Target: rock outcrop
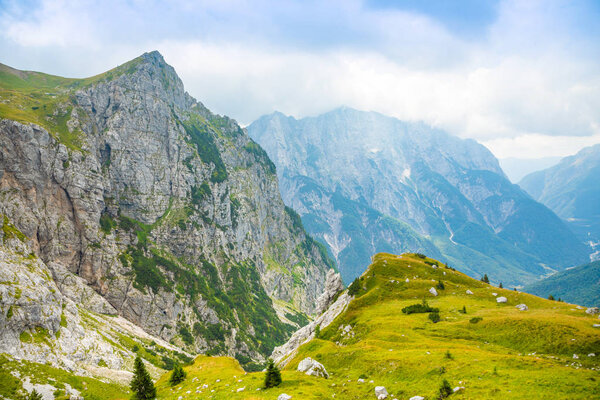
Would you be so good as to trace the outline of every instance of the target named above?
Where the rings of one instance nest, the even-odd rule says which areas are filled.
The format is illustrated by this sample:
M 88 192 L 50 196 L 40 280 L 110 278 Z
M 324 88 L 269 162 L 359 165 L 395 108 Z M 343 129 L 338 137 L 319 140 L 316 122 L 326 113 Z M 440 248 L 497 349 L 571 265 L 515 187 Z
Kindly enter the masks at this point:
M 114 370 L 118 374 L 129 367 L 134 356 L 132 349 L 120 344 L 120 338 L 125 334 L 128 338 L 127 343 L 137 343 L 140 347 L 145 340 L 152 341 L 170 358 L 175 354 L 184 355 L 184 351 L 144 332 L 139 327 L 137 331 L 123 320 L 107 315 L 103 316 L 94 313 L 99 312 L 107 314 L 114 310 L 105 300 L 86 285 L 80 282 L 81 278 L 67 271 L 60 271 L 60 284 L 53 277 L 53 272 L 31 249 L 25 236 L 5 217 L 0 214 L 1 227 L 0 239 L 0 352 L 17 359 L 23 359 L 39 363 L 45 363 L 77 373 L 87 375 L 87 367 L 101 366 Z M 69 282 L 67 296 L 61 292 L 61 285 Z M 180 362 L 189 360 L 181 358 Z
M 35 93 L 35 105 L 19 103 L 19 97 L 7 105 L 19 111 L 17 121 L 0 112 L 0 209 L 31 242 L 32 251 L 51 270 L 50 279 L 64 296 L 95 312 L 121 315 L 153 334 L 195 352 L 210 351 L 262 361 L 275 345 L 287 340 L 294 328 L 278 318 L 271 299 L 283 300 L 301 312 L 312 314 L 325 285 L 326 273 L 332 265 L 324 250 L 305 234 L 298 215 L 282 203 L 274 166 L 265 153 L 231 118 L 215 115 L 185 92 L 181 81 L 158 52 L 149 53 L 104 74 L 89 79 L 70 80 L 53 77 L 51 87 L 44 86 L 45 74 L 33 73 L 14 75 Z M 53 307 L 47 323 L 57 324 Z
M 313 339 L 317 328 L 323 329 L 330 325 L 336 317 L 344 311 L 353 298 L 345 290 L 337 299 L 325 312 L 309 324 L 295 332 L 288 341 L 283 345 L 275 348 L 271 356 L 275 363 L 281 366 L 287 365 L 292 359 L 301 345 Z
M 333 269 L 330 269 L 327 274 L 324 291 L 321 295 L 317 300 L 316 310 L 316 314 L 319 315 L 326 311 L 328 307 L 332 304 L 337 295 L 344 289 L 344 286 L 340 274 L 335 272 Z
M 307 375 L 315 376 L 318 377 L 329 378 L 329 375 L 325 368 L 322 364 L 315 360 L 309 357 L 308 357 L 299 362 L 297 369 L 298 371 L 303 372 Z

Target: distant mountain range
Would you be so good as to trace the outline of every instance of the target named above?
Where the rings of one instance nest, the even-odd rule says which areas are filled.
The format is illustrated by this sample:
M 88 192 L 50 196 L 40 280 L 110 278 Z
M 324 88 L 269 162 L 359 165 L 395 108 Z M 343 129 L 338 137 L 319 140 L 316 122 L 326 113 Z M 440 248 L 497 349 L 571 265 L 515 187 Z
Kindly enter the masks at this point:
M 502 171 L 496 158 L 483 146 L 472 140 L 463 140 L 421 123 L 408 123 L 373 112 L 363 112 L 348 108 L 340 108 L 322 115 L 298 120 L 277 112 L 260 118 L 248 127 L 249 135 L 264 148 L 276 165 L 284 201 L 299 212 L 306 229 L 325 243 L 337 261 L 344 280 L 349 282 L 361 273 L 373 253 L 380 251 L 422 251 L 458 266 L 473 277 L 487 273 L 496 282 L 512 285 L 519 285 L 533 281 L 550 272 L 589 262 L 589 250 L 552 211 L 534 200 L 516 185 L 511 184 Z
M 527 175 L 519 184 L 524 189 L 535 199 L 544 204 L 566 221 L 574 232 L 583 240 L 589 243 L 595 250 L 594 259 L 600 258 L 600 144 L 585 148 L 573 156 L 567 157 L 560 161 L 556 166 Z
M 591 263 L 563 271 L 557 273 L 547 278 L 534 283 L 525 287 L 524 291 L 546 298 L 551 295 L 556 299 L 561 299 L 568 302 L 584 305 L 590 307 L 600 307 L 600 261 L 596 261 Z

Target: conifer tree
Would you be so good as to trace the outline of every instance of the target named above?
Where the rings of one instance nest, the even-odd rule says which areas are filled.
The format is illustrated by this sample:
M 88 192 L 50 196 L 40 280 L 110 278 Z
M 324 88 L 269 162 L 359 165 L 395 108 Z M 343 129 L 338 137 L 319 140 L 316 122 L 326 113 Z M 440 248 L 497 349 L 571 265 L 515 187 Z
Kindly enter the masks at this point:
M 490 284 L 489 283 L 489 279 L 487 275 L 488 274 L 484 274 L 484 275 L 481 279 L 482 282 Z
M 28 395 L 26 399 L 29 400 L 42 400 L 43 398 L 41 394 L 35 389 L 33 389 L 31 393 Z
M 500 281 L 499 288 L 503 288 L 503 285 Z
M 186 374 L 182 367 L 178 364 L 177 363 L 174 367 L 170 377 L 169 382 L 172 386 L 174 386 L 184 381 L 187 375 Z
M 138 400 L 151 400 L 156 398 L 156 389 L 149 374 L 144 365 L 142 360 L 139 356 L 135 358 L 134 369 L 134 376 L 130 384 L 131 389 L 134 393 L 134 398 Z
M 265 389 L 271 388 L 280 385 L 282 381 L 281 377 L 281 373 L 277 367 L 274 363 L 272 359 L 269 359 L 267 363 L 264 386 Z
M 453 391 L 449 383 L 445 378 L 439 388 L 439 394 L 438 399 L 444 399 L 448 397 L 452 394 L 453 394 Z

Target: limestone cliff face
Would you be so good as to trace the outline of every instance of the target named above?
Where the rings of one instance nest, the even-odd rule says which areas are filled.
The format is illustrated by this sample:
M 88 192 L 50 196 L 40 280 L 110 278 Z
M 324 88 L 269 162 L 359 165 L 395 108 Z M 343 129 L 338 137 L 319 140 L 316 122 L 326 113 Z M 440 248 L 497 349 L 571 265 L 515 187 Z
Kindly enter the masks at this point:
M 56 264 L 55 276 L 63 294 L 81 300 L 60 278 L 62 270 L 78 276 L 106 300 L 109 307 L 151 333 L 195 351 L 209 351 L 238 355 L 242 361 L 259 360 L 295 328 L 278 319 L 271 298 L 286 301 L 305 313 L 313 313 L 331 263 L 325 252 L 306 235 L 296 214 L 283 206 L 274 167 L 264 151 L 231 119 L 213 114 L 184 91 L 182 82 L 158 52 L 149 53 L 104 74 L 84 80 L 69 80 L 36 73 L 21 73 L 22 85 L 38 96 L 9 98 L 10 109 L 0 112 L 0 209 L 30 240 L 34 252 L 48 265 Z

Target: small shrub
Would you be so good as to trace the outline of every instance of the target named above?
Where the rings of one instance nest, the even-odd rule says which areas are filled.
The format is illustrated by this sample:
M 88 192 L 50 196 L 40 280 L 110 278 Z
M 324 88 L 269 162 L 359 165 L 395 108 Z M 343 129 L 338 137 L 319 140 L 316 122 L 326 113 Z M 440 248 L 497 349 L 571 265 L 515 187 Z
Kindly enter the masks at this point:
M 321 331 L 320 329 L 320 325 L 317 325 L 315 329 L 315 338 L 320 338 Z
M 450 350 L 447 350 L 444 357 L 446 358 L 444 359 L 448 359 L 453 360 L 453 356 L 452 355 L 449 351 Z
M 464 307 L 457 312 L 464 314 L 466 314 L 467 313 L 466 306 L 462 306 Z
M 349 287 L 348 290 L 348 294 L 352 296 L 354 296 L 358 294 L 361 288 L 359 278 L 356 278 Z
M 438 399 L 444 399 L 448 397 L 453 394 L 453 391 L 449 383 L 446 379 L 444 379 L 441 384 L 439 388 L 439 394 Z
M 420 313 L 424 313 L 439 312 L 439 309 L 437 308 L 430 307 L 427 302 L 428 301 L 423 300 L 421 304 L 414 304 L 403 308 L 402 311 L 405 314 Z
M 171 386 L 174 386 L 184 381 L 187 375 L 186 374 L 182 367 L 178 364 L 177 363 L 174 367 L 170 377 L 169 382 Z
M 473 324 L 475 324 L 483 320 L 482 319 L 481 317 L 473 317 L 475 318 L 471 318 L 469 322 Z
M 439 312 L 433 312 L 429 314 L 429 319 L 434 323 L 436 323 L 440 321 L 440 317 Z
M 436 286 L 437 289 L 441 290 L 445 290 L 445 286 L 443 282 L 439 280 Z
M 26 399 L 29 400 L 43 400 L 43 398 L 41 394 L 34 389 L 33 389 L 31 393 L 28 395 Z
M 264 388 L 266 389 L 278 386 L 280 385 L 282 381 L 281 377 L 281 373 L 277 367 L 274 363 L 272 359 L 268 359 L 267 366 L 265 375 Z
M 548 298 L 548 300 L 550 300 L 554 301 L 555 299 L 553 295 L 549 295 Z
M 423 259 L 427 258 L 426 257 L 426 255 L 421 253 L 414 253 L 416 257 Z

